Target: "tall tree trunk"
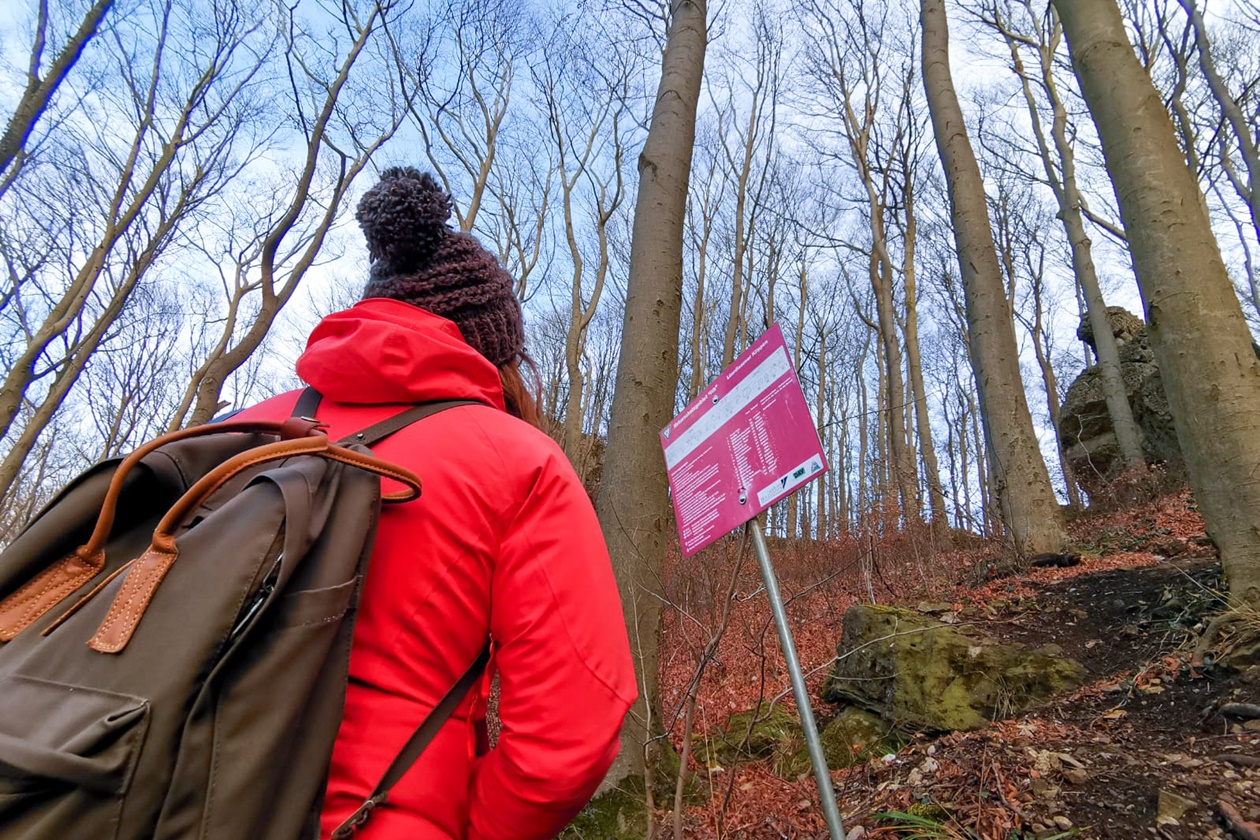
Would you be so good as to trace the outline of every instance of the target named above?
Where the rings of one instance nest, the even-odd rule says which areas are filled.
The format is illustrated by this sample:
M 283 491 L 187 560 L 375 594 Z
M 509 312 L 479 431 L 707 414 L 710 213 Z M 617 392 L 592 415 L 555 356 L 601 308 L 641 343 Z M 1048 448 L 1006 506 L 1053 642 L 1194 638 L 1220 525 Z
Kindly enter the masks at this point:
M 751 232 L 746 229 L 746 211 L 749 179 L 752 171 L 753 158 L 756 144 L 759 113 L 759 90 L 755 90 L 750 112 L 747 132 L 742 152 L 742 161 L 737 173 L 734 230 L 733 274 L 729 313 L 724 335 L 722 362 L 723 370 L 731 364 L 737 352 L 737 340 L 742 314 L 746 305 L 744 283 L 744 261 Z
M 688 402 L 697 396 L 705 383 L 707 369 L 706 360 L 706 343 L 705 326 L 707 315 L 705 301 L 708 254 L 708 247 L 713 228 L 712 219 L 706 208 L 703 214 L 701 235 L 693 240 L 695 251 L 697 286 L 696 296 L 693 305 L 693 315 L 691 333 L 691 371 L 687 395 Z
M 658 653 L 664 561 L 672 525 L 665 468 L 657 434 L 672 418 L 678 374 L 678 350 L 682 288 L 682 251 L 685 211 L 707 37 L 705 0 L 673 0 L 659 85 L 649 130 L 638 164 L 640 179 L 635 211 L 620 354 L 609 424 L 608 446 L 597 509 L 616 572 L 632 648 L 639 671 L 640 696 L 623 727 L 621 752 L 607 779 L 613 783 L 643 771 L 651 730 L 661 728 L 657 708 Z
M 857 515 L 857 525 L 864 528 L 870 513 L 873 498 L 880 494 L 877 477 L 878 473 L 876 466 L 872 465 L 869 414 L 869 402 L 865 378 L 862 373 L 869 341 L 869 333 L 866 344 L 858 361 L 857 371 L 855 375 L 858 400 L 859 449 L 856 467 L 855 500 Z
M 871 200 L 871 226 L 875 252 L 878 256 L 871 266 L 871 279 L 875 295 L 879 335 L 884 349 L 885 377 L 883 389 L 888 449 L 884 454 L 893 476 L 903 514 L 907 523 L 920 521 L 921 515 L 914 455 L 906 436 L 905 389 L 903 375 L 901 344 L 895 312 L 892 263 L 886 248 L 886 237 L 882 202 Z
M 1260 419 L 1260 368 L 1241 308 L 1212 232 L 1206 202 L 1193 175 L 1186 167 L 1161 97 L 1133 54 L 1115 0 L 1052 0 L 1062 19 L 1081 89 L 1096 123 L 1132 253 L 1156 360 L 1159 364 L 1190 478 L 1209 535 L 1220 549 L 1223 567 L 1234 596 L 1253 605 L 1260 604 Z
M 915 413 L 915 420 L 921 457 L 928 486 L 932 527 L 942 532 L 949 526 L 939 465 L 933 441 L 930 423 L 930 413 L 922 371 L 921 353 L 918 332 L 917 297 L 917 277 L 915 267 L 915 253 L 917 238 L 917 222 L 915 214 L 913 173 L 907 159 L 903 155 L 904 196 L 903 265 L 906 311 L 905 333 L 907 362 Z
M 1054 55 L 1061 36 L 1057 15 L 1050 11 L 1047 31 L 1038 32 L 1036 48 L 1039 61 L 1040 81 L 1052 109 L 1051 135 L 1059 163 L 1059 170 L 1044 132 L 1028 73 L 1023 64 L 1019 47 L 1028 40 L 1009 30 L 1010 22 L 995 16 L 995 24 L 1004 37 L 1012 56 L 1014 71 L 1019 77 L 1045 174 L 1056 199 L 1070 249 L 1074 274 L 1085 299 L 1087 317 L 1093 333 L 1104 397 L 1125 468 L 1142 467 L 1145 462 L 1140 431 L 1131 409 L 1123 381 L 1117 343 L 1111 329 L 1105 302 L 1092 257 L 1092 245 L 1085 228 L 1076 176 L 1074 151 L 1067 135 L 1067 110 L 1059 95 L 1054 76 Z M 1029 5 L 1030 17 L 1035 13 Z
M 844 416 L 841 420 L 838 450 L 831 450 L 841 455 L 833 463 L 839 462 L 835 484 L 832 491 L 829 512 L 829 519 L 831 523 L 831 533 L 836 537 L 852 529 L 852 495 L 849 484 L 848 462 L 845 456 L 849 448 L 849 430 L 848 417 Z
M 840 471 L 841 467 L 835 461 L 827 445 L 834 437 L 828 412 L 828 406 L 826 380 L 827 374 L 827 355 L 826 330 L 820 331 L 818 352 L 817 371 L 816 418 L 821 428 L 824 441 L 824 451 L 828 452 L 828 460 L 832 471 Z M 814 537 L 818 540 L 827 539 L 827 505 L 828 497 L 826 476 L 816 483 L 818 488 L 816 527 Z M 803 267 L 802 272 L 803 278 L 805 273 Z
M 989 221 L 982 178 L 966 130 L 949 68 L 948 31 L 944 0 L 921 0 L 924 83 L 939 151 L 948 184 L 953 225 L 964 289 L 972 360 L 990 453 L 994 487 L 1000 496 L 1002 515 L 1015 551 L 1022 554 L 1060 551 L 1068 541 L 1064 521 L 1039 449 L 1020 375 L 1017 343 Z
M 1061 405 L 1058 393 L 1058 384 L 1050 355 L 1050 344 L 1045 325 L 1041 277 L 1035 277 L 1033 281 L 1034 309 L 1034 319 L 1029 331 L 1033 340 L 1035 356 L 1042 374 L 1047 396 L 1047 407 L 1050 420 L 1054 431 L 1061 469 L 1069 502 L 1072 508 L 1077 509 L 1082 508 L 1082 499 L 1073 470 L 1066 456 L 1060 427 Z

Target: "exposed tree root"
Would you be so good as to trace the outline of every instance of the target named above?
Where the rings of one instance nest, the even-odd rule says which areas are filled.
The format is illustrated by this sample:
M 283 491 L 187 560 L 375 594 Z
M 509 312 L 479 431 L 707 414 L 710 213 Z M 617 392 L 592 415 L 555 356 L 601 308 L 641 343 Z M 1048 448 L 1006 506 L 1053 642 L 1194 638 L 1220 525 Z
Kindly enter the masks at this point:
M 1197 668 L 1204 667 L 1207 654 L 1214 653 L 1214 659 L 1218 661 L 1233 651 L 1245 645 L 1260 643 L 1260 616 L 1248 610 L 1232 609 L 1221 614 L 1212 619 L 1197 644 L 1191 656 L 1191 665 Z
M 1242 840 L 1260 840 L 1260 825 L 1246 821 L 1240 812 L 1231 804 L 1224 800 L 1218 800 L 1217 811 L 1226 828 Z

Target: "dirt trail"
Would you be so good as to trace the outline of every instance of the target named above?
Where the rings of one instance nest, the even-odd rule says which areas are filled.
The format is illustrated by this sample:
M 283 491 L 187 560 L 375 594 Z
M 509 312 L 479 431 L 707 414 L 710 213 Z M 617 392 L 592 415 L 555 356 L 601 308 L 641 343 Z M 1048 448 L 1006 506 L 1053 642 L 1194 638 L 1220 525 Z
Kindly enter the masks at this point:
M 1219 818 L 1219 801 L 1227 802 L 1236 818 L 1260 824 L 1260 723 L 1221 715 L 1225 703 L 1260 704 L 1260 668 L 1252 676 L 1189 666 L 1191 649 L 1211 614 L 1220 610 L 1220 567 L 1189 495 L 1183 491 L 1115 514 L 1089 517 L 1073 526 L 1084 558 L 1076 567 L 1041 569 L 976 585 L 973 569 L 984 569 L 983 552 L 950 559 L 954 580 L 908 590 L 890 599 L 912 608 L 930 600 L 935 617 L 972 626 L 998 639 L 1038 647 L 1052 643 L 1088 668 L 1088 683 L 1078 691 L 1056 697 L 1032 714 L 996 722 L 981 731 L 918 737 L 898 754 L 832 773 L 848 828 L 864 826 L 867 838 L 923 837 L 950 840 L 1025 840 L 1058 836 L 1111 840 L 1152 837 L 1172 840 L 1223 840 L 1230 837 Z M 775 778 L 767 762 L 752 762 L 713 778 L 716 795 L 687 814 L 688 836 L 732 838 L 814 838 L 823 830 L 811 780 Z M 839 635 L 839 618 L 856 593 L 813 591 L 793 608 L 814 618 L 798 626 L 804 660 L 824 664 Z M 709 708 L 748 708 L 756 702 L 742 655 L 753 648 L 746 634 L 725 648 L 726 665 L 706 687 Z M 910 812 L 924 823 L 917 836 L 875 814 L 890 811 Z M 755 630 L 757 622 L 752 614 L 742 621 Z M 825 723 L 829 708 L 815 709 Z

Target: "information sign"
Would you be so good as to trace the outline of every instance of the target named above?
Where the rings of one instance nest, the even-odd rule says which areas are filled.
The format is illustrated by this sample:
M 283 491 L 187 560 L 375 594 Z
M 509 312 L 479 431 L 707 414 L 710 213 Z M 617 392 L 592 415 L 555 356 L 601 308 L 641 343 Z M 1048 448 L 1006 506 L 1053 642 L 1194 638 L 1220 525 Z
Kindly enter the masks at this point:
M 782 333 L 777 324 L 757 340 L 660 433 L 683 554 L 689 557 L 825 472 L 829 468 Z

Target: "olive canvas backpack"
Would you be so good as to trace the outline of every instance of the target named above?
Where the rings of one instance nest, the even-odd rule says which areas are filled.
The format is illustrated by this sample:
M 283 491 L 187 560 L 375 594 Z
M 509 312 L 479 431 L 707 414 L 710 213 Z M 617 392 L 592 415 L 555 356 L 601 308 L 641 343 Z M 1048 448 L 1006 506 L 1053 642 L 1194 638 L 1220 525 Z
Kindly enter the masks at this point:
M 102 463 L 70 483 L 0 554 L 0 840 L 223 840 L 316 838 L 328 766 L 343 707 L 353 621 L 382 503 L 407 503 L 421 494 L 417 475 L 372 456 L 369 446 L 412 423 L 461 401 L 414 406 L 339 443 L 331 443 L 313 418 L 319 395 L 308 388 L 291 419 L 281 423 L 224 422 L 178 431 L 146 444 L 125 458 Z M 488 655 L 484 652 L 405 745 L 373 796 L 333 836 L 348 837 L 381 802 L 478 677 Z M 402 491 L 382 497 L 381 476 L 401 482 Z

